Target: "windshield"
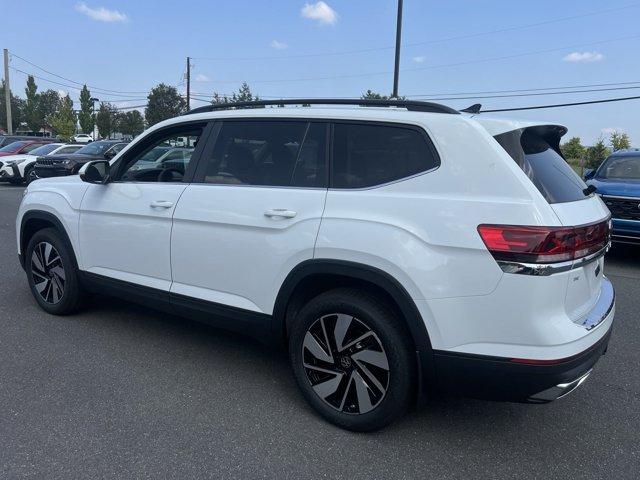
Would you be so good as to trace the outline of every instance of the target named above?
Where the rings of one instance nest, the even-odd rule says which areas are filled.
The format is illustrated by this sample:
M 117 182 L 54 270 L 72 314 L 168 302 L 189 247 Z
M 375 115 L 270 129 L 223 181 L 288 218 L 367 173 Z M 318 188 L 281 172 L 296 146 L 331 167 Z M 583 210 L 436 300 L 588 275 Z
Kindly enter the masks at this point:
M 640 156 L 626 156 L 622 157 L 611 157 L 603 163 L 603 164 L 598 170 L 596 178 L 605 179 L 638 180 L 640 180 Z
M 89 144 L 78 150 L 74 153 L 80 154 L 93 155 L 101 155 L 114 144 L 110 142 L 97 141 Z
M 18 150 L 28 143 L 29 142 L 23 141 L 18 141 L 11 143 L 1 148 L 0 147 L 0 152 L 13 152 Z
M 36 148 L 28 153 L 31 155 L 46 155 L 50 153 L 54 150 L 61 146 L 59 145 L 61 144 L 49 144 Z

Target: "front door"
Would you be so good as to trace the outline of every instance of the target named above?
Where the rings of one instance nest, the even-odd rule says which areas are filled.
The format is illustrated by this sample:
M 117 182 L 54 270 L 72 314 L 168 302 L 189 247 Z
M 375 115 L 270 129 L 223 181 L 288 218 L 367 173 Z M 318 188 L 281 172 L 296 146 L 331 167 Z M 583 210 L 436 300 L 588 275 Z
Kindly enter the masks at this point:
M 179 199 L 187 185 L 191 162 L 199 155 L 198 140 L 202 136 L 206 125 L 190 123 L 155 132 L 133 146 L 118 159 L 112 167 L 112 180 L 105 185 L 91 185 L 84 196 L 81 206 L 79 233 L 81 248 L 80 252 L 82 269 L 88 272 L 168 292 L 171 284 L 170 245 L 172 217 Z M 162 162 L 162 157 L 174 150 L 181 150 L 181 161 Z
M 255 120 L 226 120 L 216 127 L 217 133 L 204 152 L 193 181 L 186 189 L 175 210 L 171 246 L 173 278 L 172 297 L 176 302 L 183 296 L 260 313 L 271 314 L 279 287 L 290 270 L 303 261 L 312 258 L 326 197 L 327 165 L 327 127 L 326 123 L 301 120 Z

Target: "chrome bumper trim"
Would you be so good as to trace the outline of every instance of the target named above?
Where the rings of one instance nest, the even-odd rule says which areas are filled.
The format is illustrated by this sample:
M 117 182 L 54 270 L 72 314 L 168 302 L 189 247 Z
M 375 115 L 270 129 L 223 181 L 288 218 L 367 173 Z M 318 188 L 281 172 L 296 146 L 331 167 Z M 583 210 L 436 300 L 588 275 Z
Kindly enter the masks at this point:
M 559 384 L 529 397 L 530 401 L 543 403 L 544 402 L 549 402 L 564 397 L 573 391 L 586 381 L 592 370 L 591 369 L 578 378 L 570 382 Z
M 573 322 L 589 330 L 591 330 L 596 327 L 605 320 L 612 310 L 615 303 L 615 292 L 612 283 L 607 278 L 603 276 L 601 284 L 601 289 L 599 298 L 593 308 L 583 317 Z
M 538 264 L 498 260 L 497 262 L 500 267 L 505 273 L 520 274 L 538 276 L 546 276 L 579 268 L 585 265 L 597 260 L 604 255 L 609 250 L 611 243 L 609 242 L 606 246 L 599 251 L 580 259 L 563 262 L 553 263 L 544 263 Z

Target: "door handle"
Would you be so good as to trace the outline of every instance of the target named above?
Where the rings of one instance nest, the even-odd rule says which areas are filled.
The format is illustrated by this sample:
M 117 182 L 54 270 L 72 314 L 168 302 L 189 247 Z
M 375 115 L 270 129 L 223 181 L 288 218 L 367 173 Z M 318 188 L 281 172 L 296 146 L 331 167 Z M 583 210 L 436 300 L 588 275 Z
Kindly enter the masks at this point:
M 161 200 L 155 200 L 151 202 L 150 207 L 155 208 L 165 208 L 163 209 L 169 208 L 173 206 L 173 202 L 169 201 Z
M 297 214 L 297 212 L 285 209 L 270 209 L 266 211 L 265 210 L 264 215 L 271 218 L 277 217 L 284 218 L 294 218 Z

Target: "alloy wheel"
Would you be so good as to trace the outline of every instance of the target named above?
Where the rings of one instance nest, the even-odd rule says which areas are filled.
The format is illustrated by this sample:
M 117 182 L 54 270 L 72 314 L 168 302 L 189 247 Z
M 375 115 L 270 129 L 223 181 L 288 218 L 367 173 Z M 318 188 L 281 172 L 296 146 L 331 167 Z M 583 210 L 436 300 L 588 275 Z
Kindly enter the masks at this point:
M 306 332 L 302 348 L 303 364 L 307 378 L 314 392 L 326 403 L 336 410 L 349 414 L 364 414 L 376 408 L 384 398 L 389 385 L 389 365 L 386 353 L 378 336 L 362 321 L 351 315 L 336 313 L 323 316 L 315 321 Z
M 55 304 L 59 302 L 64 295 L 65 283 L 65 272 L 61 257 L 55 247 L 49 243 L 45 241 L 37 243 L 33 249 L 31 260 L 31 272 L 34 283 L 34 287 L 40 296 L 46 303 Z

